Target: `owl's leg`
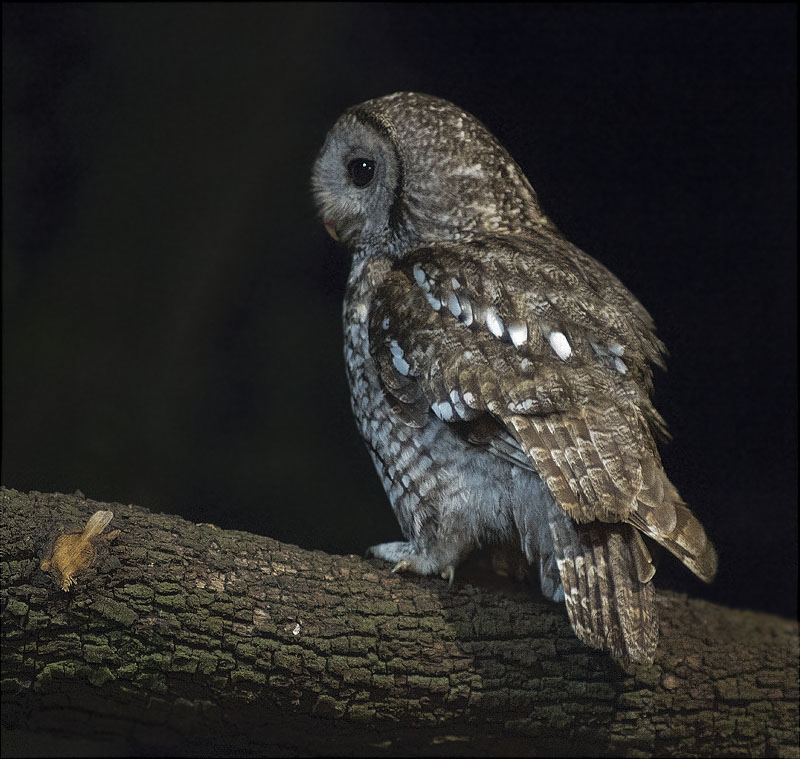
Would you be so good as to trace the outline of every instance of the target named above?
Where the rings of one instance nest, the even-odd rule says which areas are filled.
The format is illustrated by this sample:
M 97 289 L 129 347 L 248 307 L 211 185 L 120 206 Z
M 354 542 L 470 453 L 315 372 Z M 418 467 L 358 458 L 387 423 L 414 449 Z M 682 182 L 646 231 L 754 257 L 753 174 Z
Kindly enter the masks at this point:
M 558 511 L 558 507 L 539 477 L 532 473 L 524 473 L 526 479 L 526 488 L 516 503 L 512 513 L 520 538 L 520 546 L 530 568 L 531 581 L 533 579 L 534 569 L 538 564 L 541 593 L 547 598 L 556 602 L 565 602 L 565 596 L 561 575 L 557 562 L 557 552 L 549 525 L 551 512 Z M 518 474 L 520 478 L 524 475 Z
M 452 584 L 456 567 L 459 562 L 461 551 L 441 550 L 434 546 L 433 550 L 426 550 L 411 542 L 404 542 L 399 541 L 375 545 L 367 549 L 366 555 L 395 563 L 392 572 L 407 571 L 422 575 L 438 574 Z

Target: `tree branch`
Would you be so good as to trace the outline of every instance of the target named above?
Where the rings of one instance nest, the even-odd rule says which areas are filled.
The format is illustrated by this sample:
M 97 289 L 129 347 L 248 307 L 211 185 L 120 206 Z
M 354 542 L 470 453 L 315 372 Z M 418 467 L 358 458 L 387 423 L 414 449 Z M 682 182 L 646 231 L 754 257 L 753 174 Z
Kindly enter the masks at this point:
M 352 556 L 331 556 L 242 532 L 223 530 L 127 505 L 103 504 L 77 496 L 2 491 L 2 637 L 4 754 L 30 752 L 31 741 L 55 738 L 65 747 L 89 737 L 112 753 L 248 755 L 624 755 L 798 756 L 798 624 L 778 617 L 730 609 L 660 591 L 661 638 L 654 665 L 621 667 L 604 654 L 588 649 L 573 636 L 563 607 L 514 591 L 499 592 L 423 578 L 391 575 L 384 566 Z M 41 567 L 61 534 L 81 531 L 97 510 L 113 510 L 112 539 L 93 537 L 92 567 L 77 572 L 69 590 Z

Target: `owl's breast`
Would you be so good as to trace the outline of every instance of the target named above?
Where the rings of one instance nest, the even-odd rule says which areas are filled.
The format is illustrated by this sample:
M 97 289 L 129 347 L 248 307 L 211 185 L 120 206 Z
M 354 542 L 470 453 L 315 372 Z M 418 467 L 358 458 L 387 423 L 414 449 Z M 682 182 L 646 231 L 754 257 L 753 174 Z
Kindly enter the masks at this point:
M 392 425 L 391 408 L 386 399 L 381 384 L 378 368 L 370 353 L 369 338 L 369 317 L 375 290 L 376 279 L 380 280 L 388 269 L 388 265 L 379 268 L 368 263 L 354 264 L 351 271 L 343 306 L 344 355 L 347 375 L 350 387 L 352 408 L 361 433 L 369 447 L 373 449 L 388 437 Z
M 344 353 L 346 370 L 351 392 L 351 401 L 354 413 L 365 438 L 369 438 L 363 423 L 379 414 L 385 402 L 377 369 L 369 351 L 368 319 L 368 303 L 357 299 L 350 302 L 346 300 L 343 315 L 344 339 Z

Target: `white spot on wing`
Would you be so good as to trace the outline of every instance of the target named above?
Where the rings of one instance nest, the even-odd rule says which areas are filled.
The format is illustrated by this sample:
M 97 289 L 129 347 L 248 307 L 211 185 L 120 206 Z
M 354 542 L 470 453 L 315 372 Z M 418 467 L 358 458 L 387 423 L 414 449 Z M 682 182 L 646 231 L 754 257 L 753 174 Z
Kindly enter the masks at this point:
M 472 306 L 468 298 L 464 296 L 458 300 L 462 309 L 461 320 L 466 326 L 470 326 L 473 321 L 473 311 Z
M 461 400 L 458 390 L 455 389 L 450 392 L 450 398 L 453 406 L 456 412 L 459 416 L 463 418 L 466 416 L 467 412 L 466 408 L 464 404 Z
M 417 282 L 420 286 L 423 286 L 426 280 L 426 276 L 425 273 L 418 264 L 415 264 L 412 269 L 414 277 Z
M 452 314 L 457 317 L 460 315 L 462 310 L 457 297 L 455 293 L 450 293 L 448 300 L 448 307 Z
M 446 401 L 434 403 L 431 407 L 435 414 L 443 421 L 451 421 L 453 417 L 453 407 Z
M 508 327 L 509 335 L 513 344 L 517 347 L 521 345 L 527 340 L 528 334 L 527 324 L 524 322 L 511 322 Z
M 441 301 L 440 301 L 428 292 L 426 292 L 426 297 L 428 301 L 431 306 L 435 311 L 439 311 L 441 307 Z
M 390 322 L 390 317 L 386 316 L 382 321 L 382 329 L 386 330 L 389 328 Z
M 614 362 L 616 368 L 621 374 L 625 374 L 627 371 L 627 367 L 625 363 L 619 358 L 615 358 Z
M 491 307 L 487 310 L 486 317 L 486 323 L 490 332 L 497 337 L 502 337 L 504 330 L 504 326 L 497 313 L 493 307 Z
M 572 349 L 565 335 L 562 332 L 554 331 L 550 333 L 548 340 L 555 353 L 563 360 L 567 360 L 572 355 Z
M 405 376 L 407 376 L 410 370 L 410 366 L 404 358 L 400 355 L 394 355 L 392 361 L 394 366 L 398 372 Z
M 617 343 L 612 343 L 609 347 L 609 351 L 613 354 L 620 357 L 624 355 L 625 350 L 625 346 Z

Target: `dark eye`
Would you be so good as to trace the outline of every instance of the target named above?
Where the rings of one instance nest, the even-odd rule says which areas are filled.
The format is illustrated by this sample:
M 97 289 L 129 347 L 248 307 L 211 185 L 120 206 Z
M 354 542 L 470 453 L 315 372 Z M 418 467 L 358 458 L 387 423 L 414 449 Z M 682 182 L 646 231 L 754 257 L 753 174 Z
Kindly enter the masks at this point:
M 372 181 L 375 170 L 375 161 L 364 158 L 357 158 L 350 161 L 347 166 L 348 172 L 355 186 L 361 188 L 366 186 Z

